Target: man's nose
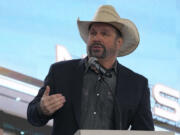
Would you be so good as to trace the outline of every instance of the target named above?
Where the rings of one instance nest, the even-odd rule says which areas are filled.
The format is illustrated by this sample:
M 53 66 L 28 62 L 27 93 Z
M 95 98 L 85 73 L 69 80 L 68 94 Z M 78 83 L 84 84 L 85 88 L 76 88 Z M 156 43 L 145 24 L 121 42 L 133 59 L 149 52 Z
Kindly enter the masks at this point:
M 102 40 L 102 36 L 100 34 L 96 34 L 93 39 L 95 41 L 101 41 Z

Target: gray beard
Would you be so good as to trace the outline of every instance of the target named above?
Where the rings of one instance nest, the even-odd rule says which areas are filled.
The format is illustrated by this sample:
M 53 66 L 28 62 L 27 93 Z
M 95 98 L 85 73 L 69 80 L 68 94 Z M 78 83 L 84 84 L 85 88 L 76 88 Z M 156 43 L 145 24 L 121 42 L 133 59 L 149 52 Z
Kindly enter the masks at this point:
M 88 56 L 92 57 L 101 58 L 105 58 L 107 53 L 106 48 L 104 47 L 105 46 L 99 43 L 94 43 L 88 47 L 87 52 Z M 102 47 L 103 49 L 103 53 L 100 55 L 96 55 L 96 52 L 98 53 L 99 51 L 98 50 L 96 51 L 92 51 L 92 47 L 95 45 L 98 45 Z

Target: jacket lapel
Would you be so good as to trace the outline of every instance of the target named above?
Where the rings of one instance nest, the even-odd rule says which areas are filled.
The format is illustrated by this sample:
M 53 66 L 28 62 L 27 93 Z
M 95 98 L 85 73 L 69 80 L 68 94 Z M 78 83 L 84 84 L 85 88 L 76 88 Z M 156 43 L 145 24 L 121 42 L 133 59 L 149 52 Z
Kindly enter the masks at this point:
M 73 109 L 75 116 L 75 118 L 77 122 L 79 128 L 80 128 L 80 124 L 81 112 L 81 100 L 82 86 L 83 82 L 84 66 L 84 59 L 82 60 L 77 64 L 79 65 L 75 68 L 73 79 L 74 77 L 73 82 L 74 80 L 72 87 L 73 91 L 72 89 L 71 99 L 72 97 L 72 103 Z
M 124 70 L 122 66 L 118 63 L 117 67 L 118 71 L 117 81 L 116 84 L 115 99 L 115 106 L 114 110 L 115 116 L 115 128 L 118 129 L 124 129 L 123 119 L 122 114 L 121 102 L 125 102 L 123 101 L 122 100 L 122 96 L 124 91 L 123 90 L 125 89 L 125 85 L 127 85 L 126 79 L 127 81 L 127 77 L 124 73 Z

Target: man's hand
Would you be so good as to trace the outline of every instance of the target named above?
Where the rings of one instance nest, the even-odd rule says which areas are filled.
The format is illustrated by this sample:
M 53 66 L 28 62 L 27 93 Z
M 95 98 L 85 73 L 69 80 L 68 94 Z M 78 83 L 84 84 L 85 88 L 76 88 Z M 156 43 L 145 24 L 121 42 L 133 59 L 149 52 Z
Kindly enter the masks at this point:
M 40 107 L 42 111 L 45 115 L 50 115 L 52 114 L 63 106 L 65 102 L 65 97 L 61 94 L 59 94 L 49 95 L 50 91 L 50 87 L 48 86 L 46 86 L 46 89 L 41 99 L 40 103 Z

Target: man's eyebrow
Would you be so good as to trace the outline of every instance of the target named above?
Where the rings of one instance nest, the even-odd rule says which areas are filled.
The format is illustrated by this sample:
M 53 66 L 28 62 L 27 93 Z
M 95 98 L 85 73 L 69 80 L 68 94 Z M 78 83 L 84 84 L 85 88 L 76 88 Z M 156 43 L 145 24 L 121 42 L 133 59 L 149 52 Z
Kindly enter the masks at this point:
M 106 32 L 109 32 L 110 30 L 105 28 L 100 31 Z
M 89 32 L 92 31 L 97 31 L 93 28 L 91 28 L 90 27 Z

